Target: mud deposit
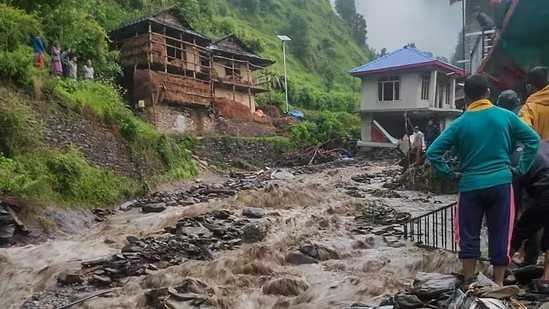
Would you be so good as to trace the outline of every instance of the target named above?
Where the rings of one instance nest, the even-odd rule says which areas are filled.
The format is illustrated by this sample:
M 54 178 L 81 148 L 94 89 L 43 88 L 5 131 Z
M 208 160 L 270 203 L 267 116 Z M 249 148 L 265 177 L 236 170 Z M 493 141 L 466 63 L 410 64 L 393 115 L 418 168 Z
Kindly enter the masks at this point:
M 149 198 L 124 204 L 121 209 L 106 215 L 93 227 L 67 237 L 50 240 L 42 244 L 0 249 L 0 308 L 58 308 L 97 293 L 104 293 L 78 304 L 72 308 L 368 308 L 410 285 L 417 272 L 450 273 L 457 270 L 456 258 L 450 253 L 420 249 L 403 241 L 400 223 L 408 218 L 437 208 L 452 201 L 453 196 L 432 196 L 410 191 L 397 191 L 383 188 L 383 184 L 399 171 L 395 162 L 357 162 L 350 161 L 291 170 L 233 176 L 170 188 L 169 192 L 157 193 Z

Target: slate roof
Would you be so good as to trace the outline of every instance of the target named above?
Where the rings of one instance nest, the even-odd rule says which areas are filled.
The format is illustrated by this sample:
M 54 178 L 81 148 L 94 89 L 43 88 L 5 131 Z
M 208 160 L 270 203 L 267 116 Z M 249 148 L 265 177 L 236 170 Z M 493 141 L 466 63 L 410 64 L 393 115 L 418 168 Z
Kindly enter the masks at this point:
M 216 53 L 232 55 L 239 56 L 250 60 L 254 64 L 262 66 L 266 66 L 273 65 L 274 61 L 267 59 L 261 57 L 256 54 L 248 47 L 236 36 L 234 34 L 230 34 L 214 42 L 210 45 L 208 47 L 212 52 Z M 224 43 L 232 41 L 237 44 L 238 48 L 231 48 L 229 44 Z
M 464 74 L 463 70 L 457 67 L 437 59 L 430 53 L 421 51 L 412 47 L 405 47 L 378 58 L 364 65 L 355 68 L 350 71 L 350 74 L 354 76 L 363 76 L 371 74 L 412 69 L 412 68 L 435 67 L 451 72 L 462 75 Z
M 174 6 L 159 11 L 147 16 L 143 16 L 134 20 L 125 23 L 110 32 L 110 37 L 112 38 L 123 37 L 129 32 L 133 31 L 132 28 L 146 21 L 151 21 L 156 23 L 161 24 L 179 31 L 184 32 L 207 42 L 211 41 L 204 35 L 195 31 L 192 27 L 187 21 L 180 13 L 178 9 Z M 171 14 L 176 17 L 183 27 L 179 25 L 167 22 L 158 18 L 158 16 L 165 13 Z

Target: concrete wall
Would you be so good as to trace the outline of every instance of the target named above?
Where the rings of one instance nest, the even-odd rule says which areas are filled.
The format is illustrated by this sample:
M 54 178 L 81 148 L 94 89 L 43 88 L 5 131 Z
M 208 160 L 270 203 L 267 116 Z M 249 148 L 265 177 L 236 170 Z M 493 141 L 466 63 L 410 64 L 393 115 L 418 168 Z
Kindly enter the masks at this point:
M 245 106 L 250 109 L 251 113 L 255 113 L 255 97 L 252 93 L 251 97 L 247 92 L 236 90 L 234 97 L 234 101 Z M 233 93 L 232 89 L 220 88 L 222 87 L 215 87 L 215 98 L 224 98 L 233 101 Z
M 421 84 L 422 78 L 420 73 L 417 72 L 413 73 L 407 73 L 398 75 L 400 78 L 400 100 L 387 102 L 381 101 L 378 100 L 378 80 L 381 76 L 374 76 L 363 79 L 362 86 L 362 110 L 385 110 L 409 108 L 421 108 L 429 106 L 429 101 L 425 100 L 421 100 Z
M 362 80 L 362 96 L 361 109 L 365 111 L 386 111 L 407 109 L 430 108 L 437 107 L 435 92 L 438 87 L 438 95 L 442 95 L 446 101 L 446 85 L 450 85 L 450 100 L 449 104 L 444 103 L 442 107 L 446 109 L 451 108 L 455 108 L 455 90 L 456 84 L 455 79 L 447 77 L 444 73 L 433 71 L 430 74 L 430 80 L 429 99 L 423 101 L 421 98 L 422 78 L 423 72 L 406 73 L 398 75 L 400 78 L 400 100 L 396 101 L 378 101 L 378 80 L 384 76 L 373 76 Z

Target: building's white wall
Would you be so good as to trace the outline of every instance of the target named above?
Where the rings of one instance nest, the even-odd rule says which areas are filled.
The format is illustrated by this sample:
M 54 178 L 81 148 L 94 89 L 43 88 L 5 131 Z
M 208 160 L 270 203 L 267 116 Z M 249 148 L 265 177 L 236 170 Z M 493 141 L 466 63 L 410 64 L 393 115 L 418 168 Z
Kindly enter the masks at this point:
M 379 77 L 376 76 L 363 79 L 362 86 L 362 110 L 370 111 L 375 110 L 406 109 L 404 108 L 424 108 L 429 107 L 429 100 L 421 100 L 421 84 L 422 80 L 421 73 L 417 72 L 413 73 L 407 73 L 398 75 L 400 78 L 400 100 L 387 102 L 378 100 L 378 81 Z M 433 94 L 430 94 L 430 98 L 432 98 Z

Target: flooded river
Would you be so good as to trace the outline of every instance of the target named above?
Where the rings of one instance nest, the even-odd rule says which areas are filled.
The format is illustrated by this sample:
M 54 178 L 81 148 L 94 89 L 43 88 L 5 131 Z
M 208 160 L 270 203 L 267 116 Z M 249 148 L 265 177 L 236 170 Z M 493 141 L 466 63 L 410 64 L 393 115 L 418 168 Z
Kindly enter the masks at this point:
M 255 223 L 241 214 L 243 209 L 260 208 L 262 213 L 256 223 L 266 228 L 261 241 L 221 247 L 207 251 L 209 258 L 200 259 L 186 258 L 159 267 L 152 265 L 142 275 L 123 277 L 112 283 L 112 292 L 78 304 L 73 308 L 155 308 L 145 294 L 155 289 L 181 286 L 193 282 L 193 296 L 176 295 L 179 300 L 165 308 L 352 308 L 365 308 L 369 305 L 377 305 L 385 295 L 393 294 L 410 283 L 418 271 L 450 273 L 458 270 L 457 258 L 450 253 L 420 249 L 396 236 L 376 235 L 372 233 L 356 233 L 356 205 L 376 200 L 401 212 L 408 212 L 415 216 L 435 209 L 454 200 L 454 196 L 430 196 L 419 192 L 400 191 L 396 194 L 376 194 L 390 190 L 382 188 L 383 183 L 399 169 L 394 162 L 372 162 L 317 170 L 312 173 L 289 175 L 278 180 L 265 180 L 261 187 L 242 191 L 228 198 L 218 198 L 188 206 L 168 207 L 160 213 L 143 213 L 137 208 L 117 212 L 102 222 L 69 235 L 61 236 L 37 245 L 0 249 L 0 308 L 38 308 L 54 308 L 102 290 L 96 287 L 74 285 L 61 287 L 57 283 L 59 274 L 66 271 L 82 272 L 82 262 L 119 255 L 126 250 L 130 239 L 136 243 L 151 241 L 165 234 L 169 227 L 185 225 L 181 218 L 190 218 L 225 209 L 233 225 Z M 365 174 L 372 175 L 367 183 L 357 182 L 350 178 Z M 206 296 L 201 303 L 195 286 L 203 286 Z M 233 242 L 224 235 L 215 242 L 225 245 Z M 223 183 L 224 177 L 213 177 L 202 181 Z M 168 190 L 178 190 L 178 186 L 171 186 Z M 350 189 L 361 194 L 350 194 Z M 177 240 L 182 236 L 171 236 Z

